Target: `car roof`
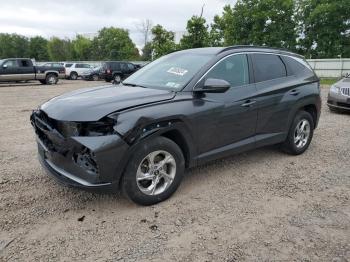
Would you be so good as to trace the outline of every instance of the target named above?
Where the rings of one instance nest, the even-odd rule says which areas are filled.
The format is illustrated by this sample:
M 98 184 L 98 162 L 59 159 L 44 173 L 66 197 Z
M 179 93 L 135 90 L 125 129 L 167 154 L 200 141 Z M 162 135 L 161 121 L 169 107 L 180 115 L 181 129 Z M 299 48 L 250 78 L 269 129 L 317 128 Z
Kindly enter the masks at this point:
M 29 58 L 4 58 L 1 60 L 32 60 Z
M 303 58 L 304 57 L 300 55 L 289 51 L 285 49 L 267 47 L 265 46 L 261 46 L 239 45 L 234 45 L 236 46 L 220 47 L 211 47 L 199 48 L 189 49 L 180 51 L 178 52 L 187 53 L 195 53 L 200 54 L 217 55 L 226 52 L 234 53 L 237 52 L 258 52 L 269 53 L 282 54 L 294 56 Z

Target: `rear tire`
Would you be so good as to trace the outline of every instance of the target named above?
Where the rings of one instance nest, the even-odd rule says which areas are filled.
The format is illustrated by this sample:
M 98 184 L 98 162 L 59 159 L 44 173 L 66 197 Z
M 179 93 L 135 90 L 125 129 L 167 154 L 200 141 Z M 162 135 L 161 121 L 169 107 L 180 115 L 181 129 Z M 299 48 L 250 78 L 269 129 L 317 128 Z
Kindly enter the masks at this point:
M 77 80 L 78 78 L 78 74 L 75 72 L 71 72 L 70 75 L 70 79 L 73 80 Z
M 97 75 L 93 75 L 92 78 L 93 81 L 98 81 L 99 80 L 99 76 Z
M 314 122 L 311 114 L 305 111 L 298 111 L 293 121 L 291 126 L 286 141 L 282 144 L 282 148 L 287 154 L 297 155 L 301 154 L 305 152 L 309 146 L 313 137 L 314 127 Z
M 58 80 L 58 77 L 54 74 L 48 74 L 45 79 L 45 84 L 49 85 L 56 84 L 57 84 Z
M 140 205 L 152 205 L 165 200 L 171 196 L 176 190 L 180 184 L 184 175 L 185 163 L 183 154 L 178 145 L 171 140 L 163 137 L 156 137 L 156 138 L 143 142 L 137 146 L 128 163 L 122 179 L 121 187 L 124 193 L 130 200 Z

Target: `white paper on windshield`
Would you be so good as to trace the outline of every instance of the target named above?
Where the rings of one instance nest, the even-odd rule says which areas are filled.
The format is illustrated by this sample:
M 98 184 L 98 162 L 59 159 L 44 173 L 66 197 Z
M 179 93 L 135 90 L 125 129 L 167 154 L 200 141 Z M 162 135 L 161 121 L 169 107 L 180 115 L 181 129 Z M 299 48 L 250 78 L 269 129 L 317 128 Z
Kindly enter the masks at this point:
M 170 87 L 177 88 L 181 85 L 180 84 L 173 82 L 167 82 L 166 86 Z
M 173 74 L 181 76 L 183 76 L 189 71 L 187 70 L 182 68 L 176 67 L 172 67 L 166 72 Z

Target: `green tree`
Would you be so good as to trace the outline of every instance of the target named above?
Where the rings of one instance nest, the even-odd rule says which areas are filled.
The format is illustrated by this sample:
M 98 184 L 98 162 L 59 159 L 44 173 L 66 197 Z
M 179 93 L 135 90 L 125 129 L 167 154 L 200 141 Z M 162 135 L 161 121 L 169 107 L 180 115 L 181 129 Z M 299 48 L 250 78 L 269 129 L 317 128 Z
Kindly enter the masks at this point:
M 84 60 L 91 60 L 92 58 L 92 50 L 91 52 L 92 44 L 92 40 L 81 35 L 77 35 L 75 39 L 72 42 L 72 54 L 74 59 L 77 60 L 83 61 Z
M 158 25 L 154 26 L 151 31 L 153 36 L 152 44 L 151 44 L 154 54 L 154 58 L 157 58 L 172 52 L 176 50 L 176 45 L 174 39 L 175 36 L 173 31 L 168 31 L 158 24 Z
M 1 33 L 0 36 L 0 58 L 19 57 L 28 57 L 29 53 L 28 51 L 29 43 L 29 39 L 26 37 L 17 34 L 13 34 Z
M 144 61 L 150 61 L 152 58 L 152 44 L 153 43 L 149 42 L 143 47 L 142 52 L 142 54 L 141 59 Z
M 49 60 L 48 47 L 48 41 L 44 38 L 40 36 L 36 36 L 29 39 L 29 57 L 32 58 L 33 58 L 37 61 L 47 61 Z
M 95 37 L 93 41 L 92 46 L 94 50 L 93 55 L 94 59 L 105 60 L 121 60 L 134 59 L 136 54 L 135 50 L 136 46 L 132 41 L 129 36 L 129 32 L 124 29 L 112 27 L 104 28 L 99 31 L 98 36 Z
M 340 55 L 343 57 L 350 57 L 350 5 L 348 0 L 297 0 L 297 18 L 300 22 L 299 25 L 299 34 L 301 37 L 298 42 L 300 52 L 308 57 L 317 58 L 334 58 Z
M 221 17 L 217 17 L 214 26 L 222 31 L 225 45 L 245 44 L 246 45 L 265 45 L 273 47 L 279 47 L 291 49 L 295 49 L 297 35 L 296 32 L 296 22 L 294 18 L 295 5 L 293 0 L 238 0 L 234 7 L 229 6 L 225 6 Z
M 187 28 L 187 34 L 182 37 L 180 41 L 180 47 L 183 49 L 196 48 L 205 47 L 209 45 L 209 41 L 208 24 L 207 26 L 206 21 L 203 17 L 199 16 L 192 16 L 190 20 L 188 20 L 186 30 Z
M 49 40 L 48 45 L 48 50 L 49 56 L 51 61 L 67 61 L 72 59 L 72 44 L 70 40 L 66 39 L 61 39 L 57 37 L 53 37 Z
M 221 17 L 217 15 L 214 17 L 213 23 L 211 24 L 211 28 L 209 34 L 209 45 L 212 46 L 216 47 L 223 46 L 224 44 L 224 36 L 223 27 L 224 27 L 223 23 L 223 19 L 219 18 Z

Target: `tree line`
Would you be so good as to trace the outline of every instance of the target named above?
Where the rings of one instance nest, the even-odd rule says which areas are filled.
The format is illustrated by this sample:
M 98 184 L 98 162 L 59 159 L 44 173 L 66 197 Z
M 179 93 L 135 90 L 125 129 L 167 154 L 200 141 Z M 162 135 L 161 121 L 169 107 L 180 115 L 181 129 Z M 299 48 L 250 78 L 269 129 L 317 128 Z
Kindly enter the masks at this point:
M 79 35 L 73 40 L 54 37 L 48 40 L 39 36 L 29 38 L 15 34 L 0 34 L 0 57 L 30 57 L 40 61 L 96 60 L 150 60 L 178 50 L 211 46 L 250 45 L 268 46 L 279 48 L 285 48 L 304 55 L 308 58 L 325 58 L 350 57 L 350 6 L 348 0 L 238 0 L 234 6 L 226 5 L 221 14 L 215 16 L 212 23 L 208 24 L 202 14 L 193 16 L 187 21 L 186 32 L 181 38 L 179 44 L 175 43 L 175 33 L 167 30 L 161 25 L 150 26 L 150 22 L 142 28 L 145 36 L 145 43 L 141 56 L 129 36 L 129 32 L 124 29 L 112 27 L 101 29 L 96 36 L 92 39 Z M 151 34 L 151 40 L 148 40 L 148 34 Z
M 95 37 L 91 39 L 78 34 L 73 40 L 67 39 L 62 39 L 57 37 L 53 37 L 48 40 L 40 36 L 31 37 L 31 38 L 16 34 L 0 34 L 0 58 L 13 57 L 27 57 L 34 58 L 38 61 L 66 61 L 75 60 L 79 61 L 108 60 L 134 60 L 139 59 L 139 52 L 129 36 L 128 30 L 112 27 L 101 29 Z

